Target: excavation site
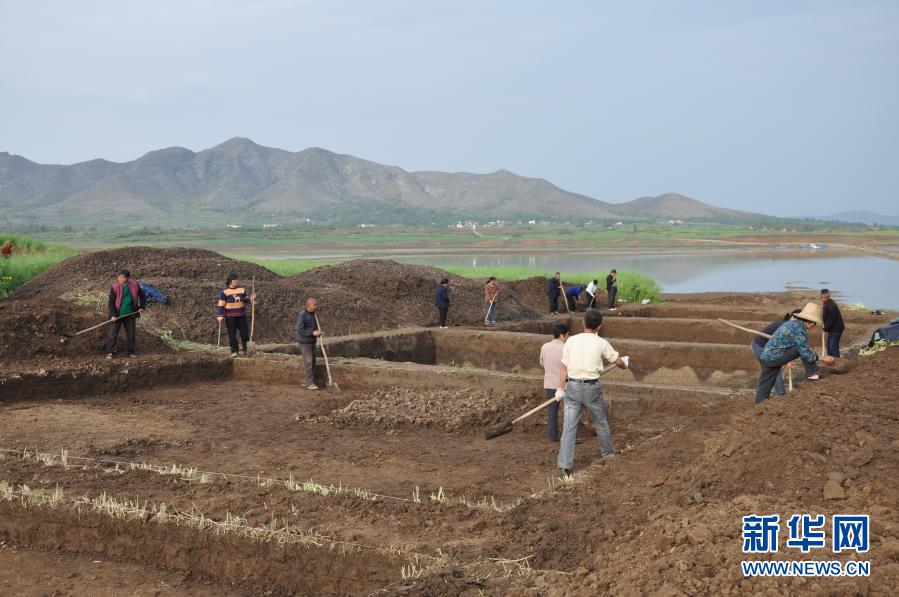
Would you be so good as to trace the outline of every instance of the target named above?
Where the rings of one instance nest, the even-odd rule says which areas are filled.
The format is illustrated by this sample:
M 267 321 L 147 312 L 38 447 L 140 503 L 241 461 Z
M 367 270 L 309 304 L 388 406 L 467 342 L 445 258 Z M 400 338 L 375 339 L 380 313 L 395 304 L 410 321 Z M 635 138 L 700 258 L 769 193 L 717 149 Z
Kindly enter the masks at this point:
M 823 586 L 802 578 L 745 578 L 741 572 L 741 517 L 757 512 L 868 513 L 872 519 L 871 576 L 834 579 L 826 588 L 836 594 L 890 594 L 899 583 L 899 453 L 895 347 L 869 350 L 870 335 L 897 315 L 845 310 L 844 357 L 821 367 L 821 379 L 812 381 L 794 364 L 790 392 L 756 406 L 753 393 L 760 370 L 747 333 L 720 320 L 757 331 L 814 298 L 814 293 L 666 295 L 661 303 L 604 309 L 600 335 L 630 361 L 627 369 L 612 369 L 601 380 L 616 456 L 603 461 L 590 416 L 581 416 L 572 475 L 559 475 L 559 443 L 548 440 L 546 409 L 513 424 L 510 431 L 488 441 L 486 434 L 548 401 L 539 354 L 560 322 L 576 334 L 584 331 L 584 310 L 547 314 L 545 279 L 503 282 L 496 326 L 484 326 L 483 280 L 462 279 L 435 268 L 378 260 L 356 260 L 287 277 L 205 250 L 131 247 L 71 257 L 20 288 L 0 306 L 0 594 L 27 594 L 39 585 L 62 594 L 207 595 L 504 595 L 822 593 Z M 150 303 L 137 323 L 137 358 L 105 358 L 106 328 L 75 334 L 104 321 L 109 282 L 124 267 L 169 295 L 167 304 Z M 215 299 L 229 271 L 258 292 L 253 347 L 234 359 L 216 326 Z M 303 356 L 295 339 L 297 317 L 309 295 L 317 298 L 321 338 L 314 374 L 317 391 L 305 388 Z M 452 300 L 446 330 L 438 327 L 433 287 L 448 276 Z M 821 330 L 811 330 L 808 345 L 821 350 Z

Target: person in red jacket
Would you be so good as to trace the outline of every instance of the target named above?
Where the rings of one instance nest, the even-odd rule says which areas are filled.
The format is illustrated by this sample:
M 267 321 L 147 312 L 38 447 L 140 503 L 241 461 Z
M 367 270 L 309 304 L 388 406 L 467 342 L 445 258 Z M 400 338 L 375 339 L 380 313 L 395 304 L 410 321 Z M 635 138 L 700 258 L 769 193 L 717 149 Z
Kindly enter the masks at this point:
M 129 358 L 136 358 L 135 346 L 136 322 L 146 305 L 146 297 L 139 284 L 131 278 L 131 274 L 127 269 L 123 269 L 119 273 L 109 292 L 108 303 L 108 311 L 110 320 L 114 322 L 107 336 L 107 359 L 112 359 L 116 353 L 116 346 L 120 329 L 125 327 L 127 354 Z

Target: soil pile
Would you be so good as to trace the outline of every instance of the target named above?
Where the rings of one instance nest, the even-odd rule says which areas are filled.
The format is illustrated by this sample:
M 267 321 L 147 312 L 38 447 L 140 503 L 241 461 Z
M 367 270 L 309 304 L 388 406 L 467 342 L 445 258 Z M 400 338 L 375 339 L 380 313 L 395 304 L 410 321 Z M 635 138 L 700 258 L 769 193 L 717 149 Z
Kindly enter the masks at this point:
M 0 359 L 7 362 L 66 357 L 70 358 L 101 354 L 105 352 L 106 335 L 109 329 L 108 325 L 75 337 L 76 332 L 103 322 L 106 313 L 100 314 L 93 307 L 79 305 L 56 298 L 41 299 L 12 299 L 0 301 Z M 170 352 L 169 348 L 157 336 L 141 331 L 142 325 L 138 322 L 138 351 L 142 353 Z M 123 330 L 119 337 L 120 349 L 124 353 L 125 335 Z
M 483 281 L 463 279 L 436 268 L 401 264 L 388 260 L 356 260 L 333 266 L 323 266 L 286 279 L 255 264 L 229 259 L 215 252 L 195 249 L 132 247 L 86 254 L 66 260 L 18 289 L 14 295 L 19 298 L 56 297 L 74 293 L 96 296 L 102 302 L 118 269 L 129 269 L 135 279 L 155 286 L 169 296 L 167 305 L 150 304 L 152 318 L 160 328 L 170 330 L 175 338 L 215 344 L 218 327 L 215 319 L 217 298 L 229 271 L 238 274 L 243 285 L 249 289 L 255 274 L 258 298 L 254 339 L 258 342 L 293 342 L 296 318 L 307 296 L 318 297 L 321 325 L 328 335 L 345 335 L 412 325 L 430 325 L 436 323 L 434 294 L 437 282 L 445 276 L 451 279 L 449 324 L 474 325 L 484 322 Z M 500 298 L 499 321 L 532 318 L 538 314 L 510 287 Z
M 383 429 L 392 429 L 421 427 L 441 429 L 454 432 L 478 429 L 506 420 L 510 414 L 522 409 L 522 400 L 508 394 L 496 396 L 487 391 L 464 389 L 456 391 L 444 390 L 423 391 L 394 386 L 384 390 L 378 390 L 364 399 L 355 400 L 343 408 L 334 411 L 325 416 L 313 415 L 305 419 L 309 421 L 328 424 L 341 428 L 372 427 Z
M 860 359 L 848 374 L 828 377 L 815 384 L 806 384 L 791 397 L 774 399 L 757 408 L 747 401 L 745 413 L 736 416 L 729 427 L 695 447 L 687 444 L 689 428 L 667 434 L 654 442 L 654 451 L 624 452 L 612 463 L 591 469 L 549 503 L 534 500 L 502 522 L 504 540 L 496 545 L 501 554 L 506 545 L 517 545 L 517 552 L 532 554 L 532 567 L 576 570 L 567 589 L 616 594 L 743 594 L 767 591 L 773 594 L 797 594 L 817 590 L 843 594 L 890 593 L 899 581 L 899 441 L 895 440 L 899 416 L 895 407 L 899 393 L 892 377 L 899 358 L 899 349 L 892 349 Z M 779 514 L 781 518 L 780 549 L 774 559 L 819 560 L 871 560 L 872 577 L 835 579 L 743 578 L 739 561 L 767 558 L 742 553 L 741 517 L 753 514 Z M 825 514 L 828 528 L 835 513 L 869 513 L 872 523 L 870 553 L 832 554 L 830 547 L 808 554 L 786 547 L 787 520 L 793 513 Z M 558 582 L 554 577 L 537 574 L 512 590 L 544 589 Z M 643 480 L 635 482 L 634 472 L 640 470 Z

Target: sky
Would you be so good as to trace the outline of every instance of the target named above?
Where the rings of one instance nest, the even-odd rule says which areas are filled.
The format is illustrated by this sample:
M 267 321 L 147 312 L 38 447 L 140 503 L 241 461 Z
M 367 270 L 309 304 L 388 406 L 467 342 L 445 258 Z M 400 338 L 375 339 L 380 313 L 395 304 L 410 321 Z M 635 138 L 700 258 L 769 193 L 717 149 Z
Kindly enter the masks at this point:
M 899 214 L 899 2 L 862 0 L 585 2 L 508 1 L 176 0 L 50 2 L 43 0 L 0 0 L 0 149 L 43 163 L 72 163 L 100 157 L 125 162 L 162 147 L 180 146 L 199 151 L 240 135 L 261 144 L 296 151 L 315 146 L 411 170 L 491 172 L 502 168 L 612 203 L 674 191 L 720 206 L 786 216 L 815 216 L 860 209 Z

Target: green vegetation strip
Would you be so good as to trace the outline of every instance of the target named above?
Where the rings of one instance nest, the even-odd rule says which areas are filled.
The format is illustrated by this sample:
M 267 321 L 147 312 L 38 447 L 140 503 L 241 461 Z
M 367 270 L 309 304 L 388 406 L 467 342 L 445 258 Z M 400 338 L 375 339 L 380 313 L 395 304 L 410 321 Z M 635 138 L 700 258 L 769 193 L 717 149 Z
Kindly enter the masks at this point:
M 12 244 L 14 250 L 10 257 L 0 257 L 0 297 L 5 297 L 11 293 L 17 288 L 49 268 L 64 260 L 77 254 L 75 250 L 64 245 L 56 244 L 49 244 L 33 238 L 25 236 L 0 233 L 0 246 L 8 239 Z

